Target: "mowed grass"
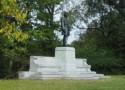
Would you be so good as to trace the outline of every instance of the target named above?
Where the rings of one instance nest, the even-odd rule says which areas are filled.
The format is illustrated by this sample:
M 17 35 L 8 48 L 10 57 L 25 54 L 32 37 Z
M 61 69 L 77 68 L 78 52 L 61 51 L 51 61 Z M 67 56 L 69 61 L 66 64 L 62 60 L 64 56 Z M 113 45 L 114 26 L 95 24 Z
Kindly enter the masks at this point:
M 91 80 L 0 80 L 0 90 L 125 90 L 125 76 L 110 76 L 112 77 L 107 79 Z

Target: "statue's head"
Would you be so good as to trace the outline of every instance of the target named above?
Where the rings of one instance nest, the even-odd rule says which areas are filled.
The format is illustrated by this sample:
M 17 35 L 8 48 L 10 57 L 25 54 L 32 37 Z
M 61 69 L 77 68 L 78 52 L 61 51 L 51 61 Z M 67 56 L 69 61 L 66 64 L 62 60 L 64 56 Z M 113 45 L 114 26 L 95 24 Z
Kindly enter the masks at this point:
M 64 11 L 63 13 L 64 17 L 67 17 L 68 16 L 67 12 Z

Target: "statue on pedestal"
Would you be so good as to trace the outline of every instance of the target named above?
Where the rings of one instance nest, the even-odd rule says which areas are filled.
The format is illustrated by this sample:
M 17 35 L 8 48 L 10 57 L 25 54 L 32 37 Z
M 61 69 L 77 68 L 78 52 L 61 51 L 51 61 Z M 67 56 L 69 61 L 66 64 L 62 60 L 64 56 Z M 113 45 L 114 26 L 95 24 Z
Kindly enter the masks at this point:
M 68 37 L 70 34 L 70 27 L 67 17 L 68 16 L 66 12 L 63 12 L 63 14 L 61 18 L 61 23 L 62 35 L 64 35 L 63 38 L 63 46 L 66 46 L 67 45 L 67 41 Z

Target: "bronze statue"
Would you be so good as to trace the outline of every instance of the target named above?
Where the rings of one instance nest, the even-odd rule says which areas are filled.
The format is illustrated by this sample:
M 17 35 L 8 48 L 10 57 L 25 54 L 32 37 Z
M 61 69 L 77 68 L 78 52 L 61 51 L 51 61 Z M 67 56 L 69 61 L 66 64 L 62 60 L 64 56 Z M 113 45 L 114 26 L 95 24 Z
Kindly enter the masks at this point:
M 67 45 L 67 41 L 68 37 L 70 34 L 70 28 L 67 17 L 67 13 L 65 12 L 63 12 L 63 16 L 61 18 L 61 23 L 62 35 L 64 35 L 63 38 L 63 46 L 66 46 Z

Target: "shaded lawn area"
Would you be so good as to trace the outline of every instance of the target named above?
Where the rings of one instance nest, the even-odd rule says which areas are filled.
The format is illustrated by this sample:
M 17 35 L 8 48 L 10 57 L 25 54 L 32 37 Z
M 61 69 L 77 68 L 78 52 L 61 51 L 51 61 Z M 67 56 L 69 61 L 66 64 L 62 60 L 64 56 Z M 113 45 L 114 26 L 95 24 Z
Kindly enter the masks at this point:
M 12 80 L 0 80 L 0 90 L 125 90 L 125 76 L 110 76 L 112 77 L 107 79 L 91 80 L 61 80 L 63 79 L 59 80 L 17 80 L 19 79 L 15 80 L 14 79 Z

